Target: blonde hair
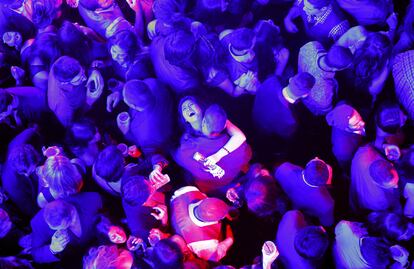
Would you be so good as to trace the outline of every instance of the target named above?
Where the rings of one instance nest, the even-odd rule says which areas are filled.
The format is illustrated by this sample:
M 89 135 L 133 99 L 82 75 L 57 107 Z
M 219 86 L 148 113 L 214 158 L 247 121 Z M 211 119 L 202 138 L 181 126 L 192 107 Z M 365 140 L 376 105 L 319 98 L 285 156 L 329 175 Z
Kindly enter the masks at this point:
M 58 155 L 49 157 L 45 162 L 43 169 L 43 175 L 49 186 L 51 190 L 55 192 L 59 196 L 54 198 L 61 198 L 66 197 L 75 193 L 79 192 L 83 184 L 82 176 L 75 165 L 66 157 L 62 155 Z

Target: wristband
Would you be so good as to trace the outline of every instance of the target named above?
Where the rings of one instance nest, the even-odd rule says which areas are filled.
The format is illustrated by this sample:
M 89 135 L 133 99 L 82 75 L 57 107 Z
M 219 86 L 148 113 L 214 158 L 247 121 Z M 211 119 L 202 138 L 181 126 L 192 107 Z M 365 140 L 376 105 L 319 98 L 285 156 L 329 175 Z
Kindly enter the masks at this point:
M 230 154 L 230 152 L 227 148 L 223 146 L 222 148 L 228 153 L 226 154 Z

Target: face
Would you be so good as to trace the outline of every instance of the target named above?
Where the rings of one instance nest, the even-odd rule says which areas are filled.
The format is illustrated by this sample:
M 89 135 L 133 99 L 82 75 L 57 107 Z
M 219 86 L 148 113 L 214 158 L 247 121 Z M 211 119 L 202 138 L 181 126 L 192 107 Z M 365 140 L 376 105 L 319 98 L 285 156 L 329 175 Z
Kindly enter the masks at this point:
M 181 108 L 182 115 L 186 122 L 194 122 L 200 120 L 202 116 L 202 112 L 201 109 L 198 104 L 197 104 L 191 100 L 186 100 L 186 101 L 182 103 Z
M 319 9 L 316 9 L 312 4 L 307 1 L 309 0 L 304 0 L 304 5 L 303 9 L 305 13 L 309 16 L 311 16 L 316 15 L 319 11 Z
M 59 224 L 61 225 L 54 226 L 50 224 L 48 224 L 50 228 L 50 229 L 58 231 L 56 230 L 63 230 L 68 229 L 71 223 L 71 219 L 70 218 L 66 218 L 64 219 L 63 219 L 61 223 Z
M 358 113 L 354 111 L 354 112 L 350 118 L 349 117 L 348 125 L 349 123 L 348 128 L 353 132 L 359 132 L 363 133 L 365 132 L 364 127 L 365 127 L 365 123 L 361 117 Z
M 122 48 L 117 45 L 113 45 L 110 49 L 111 56 L 113 60 L 123 67 L 126 67 L 127 65 L 127 61 L 128 55 Z
M 5 32 L 3 35 L 3 42 L 7 44 L 8 46 L 12 47 L 16 47 L 16 48 L 21 46 L 22 42 L 22 37 L 20 33 L 16 32 Z
M 108 236 L 111 242 L 117 244 L 121 244 L 126 242 L 126 239 L 127 241 L 126 235 L 123 229 L 117 226 L 111 226 L 108 233 Z

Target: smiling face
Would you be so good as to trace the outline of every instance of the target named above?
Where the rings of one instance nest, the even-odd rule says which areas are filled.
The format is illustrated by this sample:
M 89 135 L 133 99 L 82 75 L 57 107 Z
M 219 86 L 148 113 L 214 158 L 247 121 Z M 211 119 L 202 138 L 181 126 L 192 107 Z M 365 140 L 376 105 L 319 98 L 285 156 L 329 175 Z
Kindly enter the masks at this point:
M 190 122 L 188 123 L 195 122 L 201 120 L 202 116 L 202 111 L 199 105 L 192 100 L 191 99 L 187 99 L 189 100 L 184 101 L 181 106 L 181 111 L 182 115 L 186 122 Z
M 113 45 L 110 49 L 111 56 L 113 60 L 123 67 L 126 67 L 127 65 L 128 59 L 128 55 L 121 47 L 117 45 Z

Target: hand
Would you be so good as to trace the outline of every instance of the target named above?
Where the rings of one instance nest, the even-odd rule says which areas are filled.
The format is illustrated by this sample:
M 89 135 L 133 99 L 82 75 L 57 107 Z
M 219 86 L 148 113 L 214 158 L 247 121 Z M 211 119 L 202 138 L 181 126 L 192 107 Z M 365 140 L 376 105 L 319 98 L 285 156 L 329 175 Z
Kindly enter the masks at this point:
M 25 75 L 25 70 L 17 66 L 12 66 L 11 69 L 11 73 L 14 79 L 18 82 L 22 81 Z
M 223 241 L 219 243 L 218 243 L 216 251 L 216 255 L 215 260 L 218 261 L 222 259 L 226 255 L 228 248 L 227 244 Z
M 141 246 L 144 250 L 145 249 L 145 245 L 143 240 L 142 239 L 131 235 L 128 239 L 126 244 L 128 249 L 131 251 L 135 251 L 139 249 Z
M 297 33 L 299 31 L 297 27 L 292 21 L 290 18 L 286 17 L 285 16 L 284 23 L 285 27 L 287 31 L 287 32 L 292 33 Z
M 166 233 L 164 233 L 160 230 L 157 228 L 152 228 L 149 233 L 148 240 L 151 246 L 154 246 L 157 242 L 161 240 L 169 237 L 170 235 Z
M 394 12 L 390 14 L 386 21 L 388 26 L 389 26 L 390 31 L 391 30 L 395 30 L 397 28 L 398 24 L 398 17 L 396 13 Z
M 139 0 L 126 0 L 126 1 L 130 7 L 130 8 L 136 12 L 138 12 L 141 7 L 140 2 Z
M 120 92 L 113 92 L 107 97 L 106 104 L 106 109 L 108 112 L 112 112 L 112 111 L 119 103 L 121 99 L 121 95 Z
M 391 254 L 393 259 L 401 264 L 401 265 L 405 266 L 408 262 L 409 253 L 405 248 L 398 245 L 395 245 L 390 247 Z
M 288 49 L 283 47 L 279 50 L 275 50 L 273 51 L 274 55 L 274 59 L 277 64 L 280 63 L 284 63 L 288 61 L 290 53 Z
M 53 234 L 50 246 L 50 249 L 52 253 L 57 253 L 61 252 L 65 249 L 67 245 L 70 241 L 70 238 L 68 233 L 66 229 L 62 229 L 64 230 L 58 230 Z
M 91 105 L 100 97 L 103 91 L 104 85 L 104 81 L 102 76 L 98 70 L 93 70 L 89 77 L 86 86 L 87 84 L 87 102 L 90 106 Z
M 124 231 L 121 227 L 111 225 L 107 234 L 111 242 L 117 244 L 121 244 L 125 243 L 127 239 Z
M 148 22 L 147 29 L 147 34 L 149 39 L 151 40 L 157 35 L 156 30 L 156 26 L 157 20 L 152 20 L 149 24 Z
M 262 249 L 262 260 L 263 264 L 270 264 L 279 256 L 279 252 L 275 244 L 271 241 L 267 241 L 263 244 Z
M 1 122 L 5 120 L 12 114 L 13 110 L 13 109 L 12 105 L 8 105 L 6 110 L 4 112 L 0 113 L 0 122 Z
M 79 4 L 79 0 L 66 0 L 66 3 L 72 8 L 77 8 Z
M 235 188 L 229 188 L 226 193 L 226 197 L 229 201 L 233 203 L 239 200 L 240 198 Z
M 214 165 L 220 161 L 221 159 L 221 157 L 216 154 L 215 154 L 208 156 L 205 160 L 204 165 L 207 166 Z
M 159 165 L 157 164 L 153 166 L 155 167 L 151 173 L 150 172 L 149 179 L 152 185 L 155 185 L 163 183 L 164 177 L 164 175 L 162 173 L 162 167 Z
M 168 210 L 166 205 L 165 205 L 160 204 L 152 208 L 155 212 L 151 213 L 151 214 L 155 219 L 160 220 L 163 225 L 166 226 L 168 223 Z

